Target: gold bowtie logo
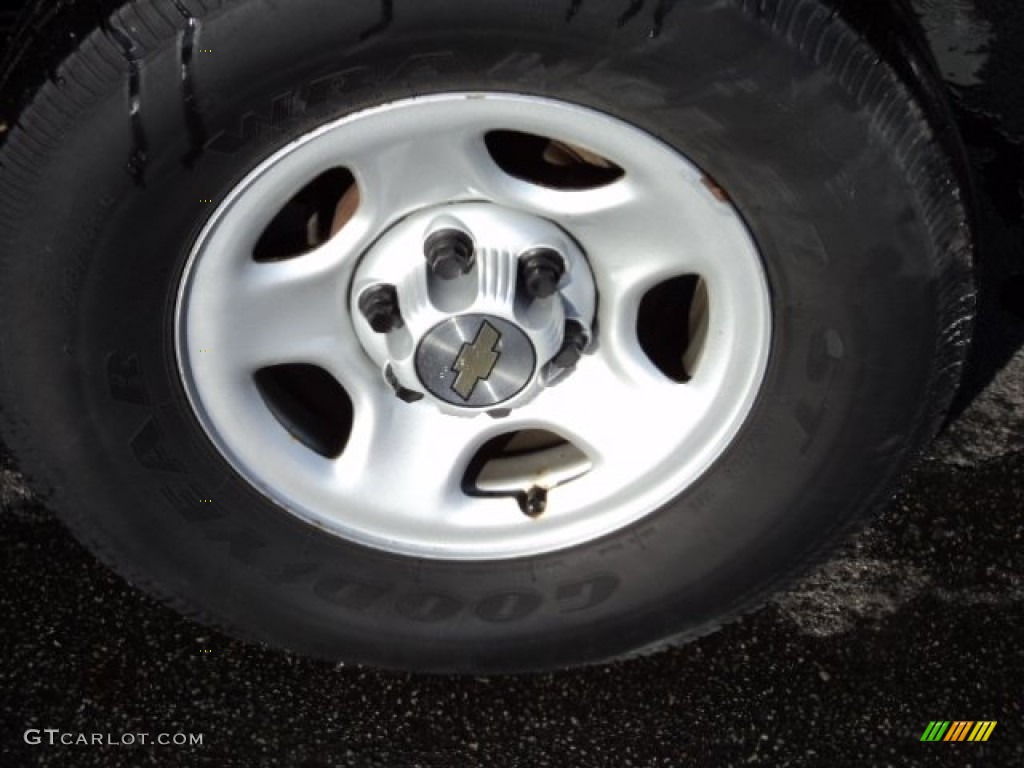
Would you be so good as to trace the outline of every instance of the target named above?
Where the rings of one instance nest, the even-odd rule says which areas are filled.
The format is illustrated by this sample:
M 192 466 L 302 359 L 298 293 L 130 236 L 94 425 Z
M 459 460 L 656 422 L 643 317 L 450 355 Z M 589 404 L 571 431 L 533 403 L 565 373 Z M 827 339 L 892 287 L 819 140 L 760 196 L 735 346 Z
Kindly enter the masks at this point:
M 495 350 L 501 339 L 501 333 L 488 322 L 484 321 L 472 343 L 463 344 L 459 354 L 451 369 L 459 373 L 452 385 L 452 389 L 465 401 L 469 400 L 478 382 L 487 379 L 493 371 L 500 357 L 500 353 Z

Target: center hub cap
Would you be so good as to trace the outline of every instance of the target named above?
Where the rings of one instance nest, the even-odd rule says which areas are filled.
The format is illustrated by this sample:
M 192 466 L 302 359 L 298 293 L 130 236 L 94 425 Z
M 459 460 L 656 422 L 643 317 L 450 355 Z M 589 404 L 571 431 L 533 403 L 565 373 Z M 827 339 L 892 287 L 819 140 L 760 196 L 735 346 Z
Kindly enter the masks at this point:
M 387 231 L 362 258 L 354 277 L 350 299 L 354 326 L 367 353 L 380 367 L 384 378 L 407 403 L 427 399 L 447 414 L 469 416 L 485 411 L 497 417 L 533 399 L 538 393 L 573 371 L 578 358 L 591 340 L 596 303 L 594 280 L 582 251 L 565 232 L 549 220 L 486 203 L 467 203 L 428 209 L 409 216 Z
M 514 324 L 495 316 L 472 314 L 451 318 L 439 324 L 420 341 L 416 356 L 417 373 L 424 387 L 435 396 L 453 405 L 480 408 L 494 407 L 513 398 L 529 384 L 536 370 L 536 357 L 532 343 L 526 333 Z

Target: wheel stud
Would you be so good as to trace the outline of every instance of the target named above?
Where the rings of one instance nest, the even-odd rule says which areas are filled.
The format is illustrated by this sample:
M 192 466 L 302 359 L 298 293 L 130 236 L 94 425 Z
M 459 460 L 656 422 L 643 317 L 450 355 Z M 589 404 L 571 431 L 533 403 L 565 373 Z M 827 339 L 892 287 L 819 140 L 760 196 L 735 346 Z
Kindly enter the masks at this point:
M 543 514 L 546 509 L 547 503 L 547 491 L 543 488 L 537 486 L 533 486 L 524 493 L 521 493 L 518 497 L 518 501 L 522 512 L 529 517 L 534 518 L 538 517 Z
M 388 284 L 378 284 L 364 291 L 359 297 L 358 308 L 372 329 L 377 333 L 386 333 L 402 326 L 403 322 L 400 312 L 397 291 L 394 285 Z
M 523 287 L 529 296 L 536 299 L 548 298 L 558 290 L 558 286 L 565 272 L 564 260 L 558 252 L 549 248 L 539 248 L 525 254 L 520 261 L 520 274 Z
M 466 233 L 458 229 L 447 228 L 433 232 L 426 240 L 424 246 L 424 254 L 431 271 L 441 279 L 451 280 L 469 272 L 474 262 L 474 244 L 472 238 Z

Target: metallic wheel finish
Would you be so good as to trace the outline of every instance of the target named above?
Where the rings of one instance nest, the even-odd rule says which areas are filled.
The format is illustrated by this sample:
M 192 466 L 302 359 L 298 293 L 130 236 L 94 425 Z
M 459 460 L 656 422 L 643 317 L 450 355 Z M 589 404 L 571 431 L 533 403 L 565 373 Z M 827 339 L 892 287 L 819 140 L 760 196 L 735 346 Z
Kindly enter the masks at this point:
M 489 203 L 469 202 L 429 207 L 407 216 L 386 231 L 360 259 L 352 280 L 350 303 L 357 307 L 384 286 L 394 285 L 403 321 L 402 327 L 386 334 L 378 333 L 360 312 L 353 315 L 353 324 L 365 351 L 382 371 L 390 370 L 401 388 L 426 393 L 427 399 L 446 414 L 468 417 L 480 416 L 480 408 L 500 404 L 505 408 L 518 408 L 537 397 L 551 378 L 541 367 L 557 355 L 563 343 L 567 321 L 577 322 L 589 333 L 596 311 L 596 286 L 583 252 L 563 229 L 543 218 Z M 482 390 L 473 402 L 450 396 L 451 389 L 436 378 L 446 371 L 435 367 L 428 376 L 415 358 L 426 340 L 448 321 L 468 314 L 502 318 L 526 337 L 534 361 L 524 382 L 511 389 L 503 384 L 500 399 L 489 400 Z M 537 299 L 528 296 L 522 275 L 524 263 L 539 246 L 558 253 L 565 269 L 556 294 Z M 456 231 L 472 238 L 474 255 L 462 268 L 440 275 L 425 255 L 439 234 L 446 237 Z M 499 369 L 506 370 L 514 358 L 526 362 L 525 351 L 511 357 L 499 356 Z M 447 365 L 452 366 L 460 357 L 457 349 Z M 436 349 L 436 344 L 427 343 L 426 350 Z
M 526 387 L 536 370 L 536 355 L 528 337 L 519 327 L 499 317 L 483 315 L 461 315 L 442 322 L 428 333 L 419 344 L 416 354 L 416 368 L 423 386 L 439 398 L 459 406 L 478 408 L 494 407 L 512 398 Z
M 767 364 L 772 332 L 769 290 L 758 251 L 739 215 L 686 159 L 656 138 L 608 115 L 562 102 L 514 94 L 456 93 L 404 100 L 347 116 L 296 140 L 257 167 L 214 212 L 192 249 L 181 282 L 176 311 L 176 347 L 181 377 L 199 424 L 237 473 L 281 507 L 326 530 L 367 546 L 418 557 L 475 560 L 530 556 L 569 547 L 615 531 L 648 515 L 689 487 L 731 443 L 754 404 Z M 583 254 L 598 297 L 595 337 L 573 374 L 517 403 L 505 419 L 459 418 L 443 412 L 429 399 L 407 404 L 397 398 L 361 339 L 372 332 L 352 303 L 358 268 L 378 240 L 413 215 L 457 203 L 484 205 L 512 221 L 527 217 L 553 224 Z M 461 487 L 466 467 L 482 445 L 502 433 L 541 428 L 563 436 L 588 455 L 590 472 L 547 490 L 543 513 L 531 519 L 511 499 L 468 496 Z M 261 367 L 290 362 L 318 365 L 337 379 L 352 398 L 355 416 L 347 446 L 338 460 L 324 459 L 290 437 L 264 404 L 252 376 Z M 289 196 L 325 168 L 348 167 L 359 184 L 362 203 L 347 227 L 305 257 L 259 264 L 250 257 L 256 240 Z M 708 289 L 707 332 L 692 379 L 683 385 L 669 380 L 646 358 L 635 337 L 638 307 L 647 290 L 670 277 L 699 274 Z M 483 135 L 497 129 L 524 131 L 571 142 L 610 159 L 625 170 L 624 178 L 602 187 L 576 191 L 545 188 L 507 175 L 490 158 Z

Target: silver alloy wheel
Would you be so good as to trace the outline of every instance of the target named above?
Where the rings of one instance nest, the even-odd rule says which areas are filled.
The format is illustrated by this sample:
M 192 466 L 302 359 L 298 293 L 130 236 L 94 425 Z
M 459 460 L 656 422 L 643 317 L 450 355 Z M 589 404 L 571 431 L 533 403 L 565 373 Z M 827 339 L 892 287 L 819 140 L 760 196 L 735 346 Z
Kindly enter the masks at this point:
M 765 373 L 772 335 L 769 289 L 757 249 L 739 215 L 716 186 L 681 155 L 645 132 L 597 111 L 547 99 L 501 93 L 458 93 L 407 99 L 350 115 L 294 141 L 259 166 L 219 205 L 194 245 L 182 278 L 176 310 L 176 346 L 180 373 L 195 415 L 212 442 L 236 471 L 267 497 L 299 517 L 347 539 L 388 551 L 423 557 L 474 560 L 528 556 L 580 544 L 637 521 L 681 493 L 706 471 L 730 444 L 751 410 Z M 573 373 L 500 419 L 447 415 L 429 402 L 401 401 L 359 341 L 348 293 L 361 258 L 379 238 L 410 214 L 430 207 L 471 200 L 553 221 L 585 252 L 599 297 L 596 339 Z M 530 518 L 507 496 L 474 495 L 465 491 L 466 470 L 482 447 L 497 436 L 534 428 L 555 433 L 586 454 L 587 471 L 563 473 L 561 485 L 534 478 L 548 492 L 544 514 Z M 321 456 L 290 434 L 270 409 L 253 378 L 264 367 L 290 363 L 311 364 L 329 373 L 347 392 L 354 414 L 344 450 L 336 457 Z M 358 183 L 360 205 L 349 222 L 324 244 L 298 258 L 260 264 L 251 257 L 258 239 L 290 196 L 327 168 L 346 167 Z M 637 340 L 637 317 L 644 294 L 669 278 L 698 275 L 706 291 L 702 338 L 688 382 L 674 381 L 657 368 Z M 556 139 L 615 162 L 625 173 L 612 183 L 582 190 L 554 189 L 506 173 L 490 154 L 484 136 L 500 129 Z

